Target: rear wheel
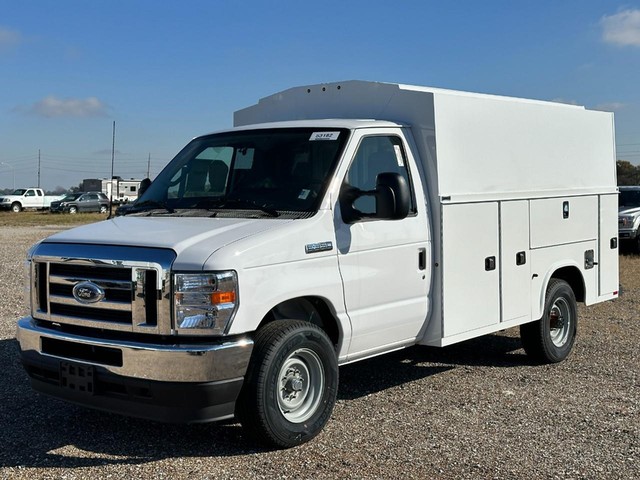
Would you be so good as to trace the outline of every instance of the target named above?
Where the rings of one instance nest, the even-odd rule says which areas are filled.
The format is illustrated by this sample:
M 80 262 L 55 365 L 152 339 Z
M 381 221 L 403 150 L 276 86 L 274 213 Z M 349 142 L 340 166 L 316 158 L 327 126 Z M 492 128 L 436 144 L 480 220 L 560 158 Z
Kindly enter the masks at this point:
M 575 340 L 577 329 L 577 310 L 575 296 L 569 284 L 562 280 L 552 279 L 549 283 L 546 294 L 544 311 L 541 320 L 522 325 L 520 329 L 522 344 L 528 355 L 537 361 L 545 363 L 556 363 L 565 359 L 572 350 Z
M 101 205 L 100 208 L 100 213 L 103 214 L 107 212 L 107 206 L 103 205 Z
M 295 320 L 277 320 L 262 327 L 256 334 L 254 349 L 245 381 L 236 409 L 236 414 L 246 432 L 263 443 L 282 448 L 292 447 L 309 441 L 321 431 L 331 415 L 336 399 L 338 384 L 338 370 L 336 354 L 332 344 L 323 330 L 311 323 Z

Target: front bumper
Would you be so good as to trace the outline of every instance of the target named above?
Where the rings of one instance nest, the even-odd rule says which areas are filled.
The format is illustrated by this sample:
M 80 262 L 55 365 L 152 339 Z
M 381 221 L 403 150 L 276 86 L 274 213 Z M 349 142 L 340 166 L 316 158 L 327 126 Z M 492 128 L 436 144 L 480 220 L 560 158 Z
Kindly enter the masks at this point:
M 248 338 L 211 344 L 167 344 L 115 341 L 64 333 L 40 324 L 30 316 L 18 321 L 17 337 L 20 345 L 22 361 L 35 390 L 81 405 L 117 413 L 154 420 L 177 423 L 194 423 L 227 419 L 233 417 L 236 399 L 241 389 L 254 342 Z
M 635 229 L 629 228 L 625 228 L 627 229 L 620 228 L 619 231 L 619 239 L 622 240 L 628 240 L 635 239 L 638 235 L 638 231 Z

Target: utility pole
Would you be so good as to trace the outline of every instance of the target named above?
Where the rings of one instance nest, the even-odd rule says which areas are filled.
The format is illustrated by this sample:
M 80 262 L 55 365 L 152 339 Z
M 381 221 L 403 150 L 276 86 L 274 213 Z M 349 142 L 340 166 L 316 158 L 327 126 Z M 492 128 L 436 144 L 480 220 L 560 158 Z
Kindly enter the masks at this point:
M 40 188 L 40 176 L 41 158 L 41 152 L 39 148 L 38 153 L 38 163 L 37 182 L 37 187 Z
M 150 178 L 150 152 L 148 156 L 148 160 L 147 171 L 146 178 Z
M 110 191 L 109 210 L 109 214 L 108 218 L 112 217 L 113 190 L 114 165 L 115 149 L 115 139 L 116 123 L 114 119 L 113 123 L 112 144 L 111 166 Z

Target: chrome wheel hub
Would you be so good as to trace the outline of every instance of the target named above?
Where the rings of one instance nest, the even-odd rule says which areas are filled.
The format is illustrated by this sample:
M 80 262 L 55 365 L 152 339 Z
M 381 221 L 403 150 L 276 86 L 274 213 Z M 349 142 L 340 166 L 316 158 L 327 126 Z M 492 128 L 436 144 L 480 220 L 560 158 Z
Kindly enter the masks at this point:
M 293 423 L 301 423 L 310 418 L 317 410 L 320 404 L 325 383 L 325 379 L 321 361 L 317 354 L 309 349 L 303 348 L 295 351 L 284 361 L 279 373 L 278 407 L 286 419 Z
M 570 336 L 570 332 L 572 325 L 571 311 L 567 302 L 564 298 L 558 298 L 552 306 L 549 312 L 549 322 L 550 336 L 551 340 L 556 347 L 563 347 L 567 342 Z

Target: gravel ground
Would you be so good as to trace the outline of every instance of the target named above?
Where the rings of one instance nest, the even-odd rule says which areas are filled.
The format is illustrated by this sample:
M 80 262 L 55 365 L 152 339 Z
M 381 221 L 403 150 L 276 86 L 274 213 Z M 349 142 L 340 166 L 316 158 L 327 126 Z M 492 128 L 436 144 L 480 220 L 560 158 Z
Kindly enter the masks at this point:
M 26 312 L 23 303 L 23 260 L 29 245 L 53 232 L 56 227 L 1 227 L 0 240 L 0 360 L 5 369 L 0 390 L 0 478 L 239 478 L 441 478 L 556 479 L 640 478 L 640 412 L 639 359 L 640 256 L 621 255 L 621 281 L 625 293 L 619 300 L 580 309 L 579 337 L 571 357 L 558 366 L 531 365 L 520 346 L 516 331 L 506 331 L 442 349 L 416 347 L 341 368 L 338 401 L 332 418 L 322 434 L 308 444 L 285 451 L 267 450 L 246 440 L 238 424 L 185 426 L 165 425 L 87 410 L 33 393 L 18 360 L 14 321 Z

